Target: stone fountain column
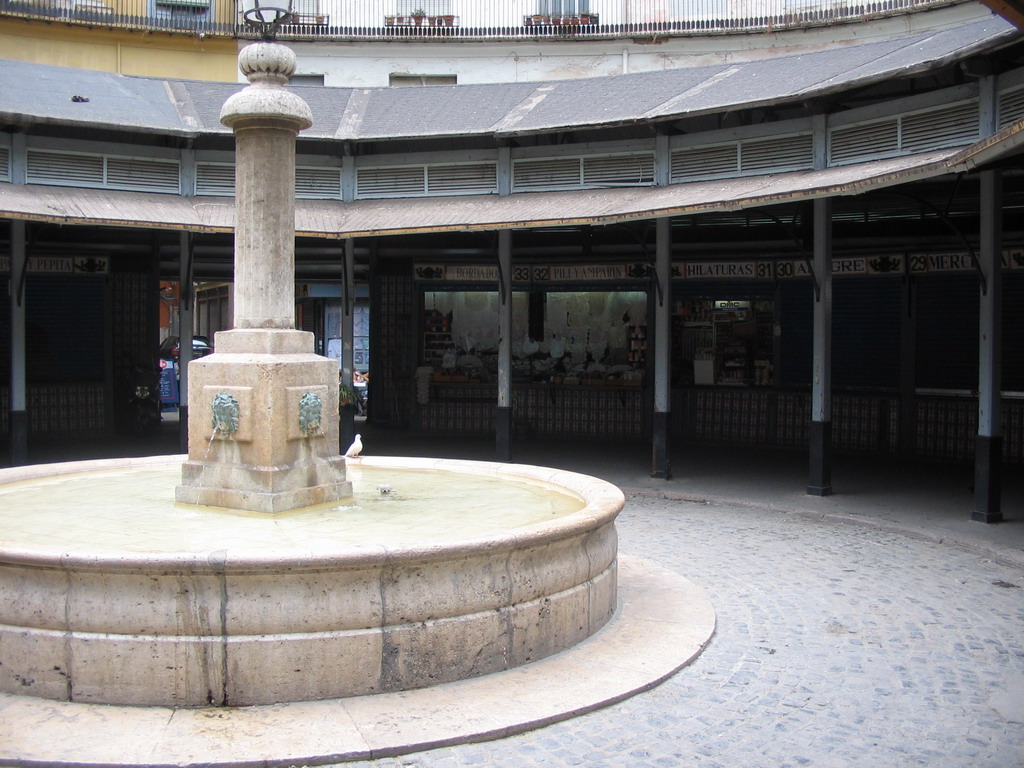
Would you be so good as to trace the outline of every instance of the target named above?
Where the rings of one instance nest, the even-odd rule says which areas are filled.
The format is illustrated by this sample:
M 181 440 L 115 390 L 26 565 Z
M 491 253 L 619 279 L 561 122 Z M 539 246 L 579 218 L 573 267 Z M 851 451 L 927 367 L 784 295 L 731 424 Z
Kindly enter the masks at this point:
M 308 104 L 283 87 L 295 69 L 295 54 L 285 46 L 262 41 L 245 47 L 239 55 L 239 66 L 251 84 L 225 101 L 220 120 L 234 131 L 236 142 L 236 194 L 234 330 L 216 333 L 214 354 L 189 364 L 189 452 L 175 496 L 179 502 L 274 513 L 350 497 L 344 458 L 338 454 L 338 364 L 314 353 L 314 334 L 294 329 L 294 211 L 295 145 L 297 133 L 313 124 Z

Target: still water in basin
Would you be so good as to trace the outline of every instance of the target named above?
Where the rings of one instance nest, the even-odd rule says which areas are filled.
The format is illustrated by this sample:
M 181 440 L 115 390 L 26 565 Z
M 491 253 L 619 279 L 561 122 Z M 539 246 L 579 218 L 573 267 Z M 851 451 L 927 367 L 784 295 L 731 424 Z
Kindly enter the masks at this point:
M 0 486 L 0 546 L 16 545 L 18 549 L 55 552 L 63 550 L 154 554 L 240 548 L 254 555 L 266 552 L 316 555 L 343 547 L 398 546 L 486 538 L 556 519 L 582 509 L 585 503 L 576 496 L 536 482 L 526 482 L 444 470 L 394 469 L 348 465 L 348 478 L 353 484 L 353 498 L 272 516 L 257 513 L 174 503 L 174 486 L 181 481 L 180 463 L 147 467 L 100 470 L 21 481 Z

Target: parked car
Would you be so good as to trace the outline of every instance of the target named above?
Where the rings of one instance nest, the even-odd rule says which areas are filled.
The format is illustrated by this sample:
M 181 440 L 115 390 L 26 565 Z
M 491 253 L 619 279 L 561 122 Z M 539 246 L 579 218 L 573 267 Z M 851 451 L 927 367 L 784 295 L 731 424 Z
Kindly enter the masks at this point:
M 180 342 L 178 336 L 169 336 L 160 344 L 159 351 L 159 355 L 161 359 L 168 359 L 178 363 L 180 351 Z M 214 351 L 209 339 L 205 336 L 197 335 L 192 337 L 192 359 L 197 359 L 210 354 Z

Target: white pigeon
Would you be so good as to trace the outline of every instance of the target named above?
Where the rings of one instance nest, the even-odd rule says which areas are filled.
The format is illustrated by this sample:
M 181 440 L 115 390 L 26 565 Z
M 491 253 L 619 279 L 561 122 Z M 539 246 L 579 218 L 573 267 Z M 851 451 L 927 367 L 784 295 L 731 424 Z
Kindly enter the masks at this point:
M 347 450 L 344 455 L 347 457 L 359 457 L 363 447 L 360 434 L 356 434 L 354 440 Z

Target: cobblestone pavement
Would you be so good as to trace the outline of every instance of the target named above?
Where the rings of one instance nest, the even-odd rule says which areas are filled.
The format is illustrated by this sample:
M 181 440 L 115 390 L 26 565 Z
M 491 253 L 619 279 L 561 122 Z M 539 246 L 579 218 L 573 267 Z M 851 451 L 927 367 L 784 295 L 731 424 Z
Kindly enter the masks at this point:
M 670 568 L 706 588 L 717 611 L 718 629 L 705 652 L 694 663 L 657 688 L 602 710 L 518 736 L 347 765 L 383 768 L 406 766 L 576 766 L 784 768 L 791 766 L 890 768 L 1011 768 L 1024 765 L 1024 573 L 973 553 L 873 528 L 812 520 L 805 516 L 632 496 L 619 519 L 620 550 Z

